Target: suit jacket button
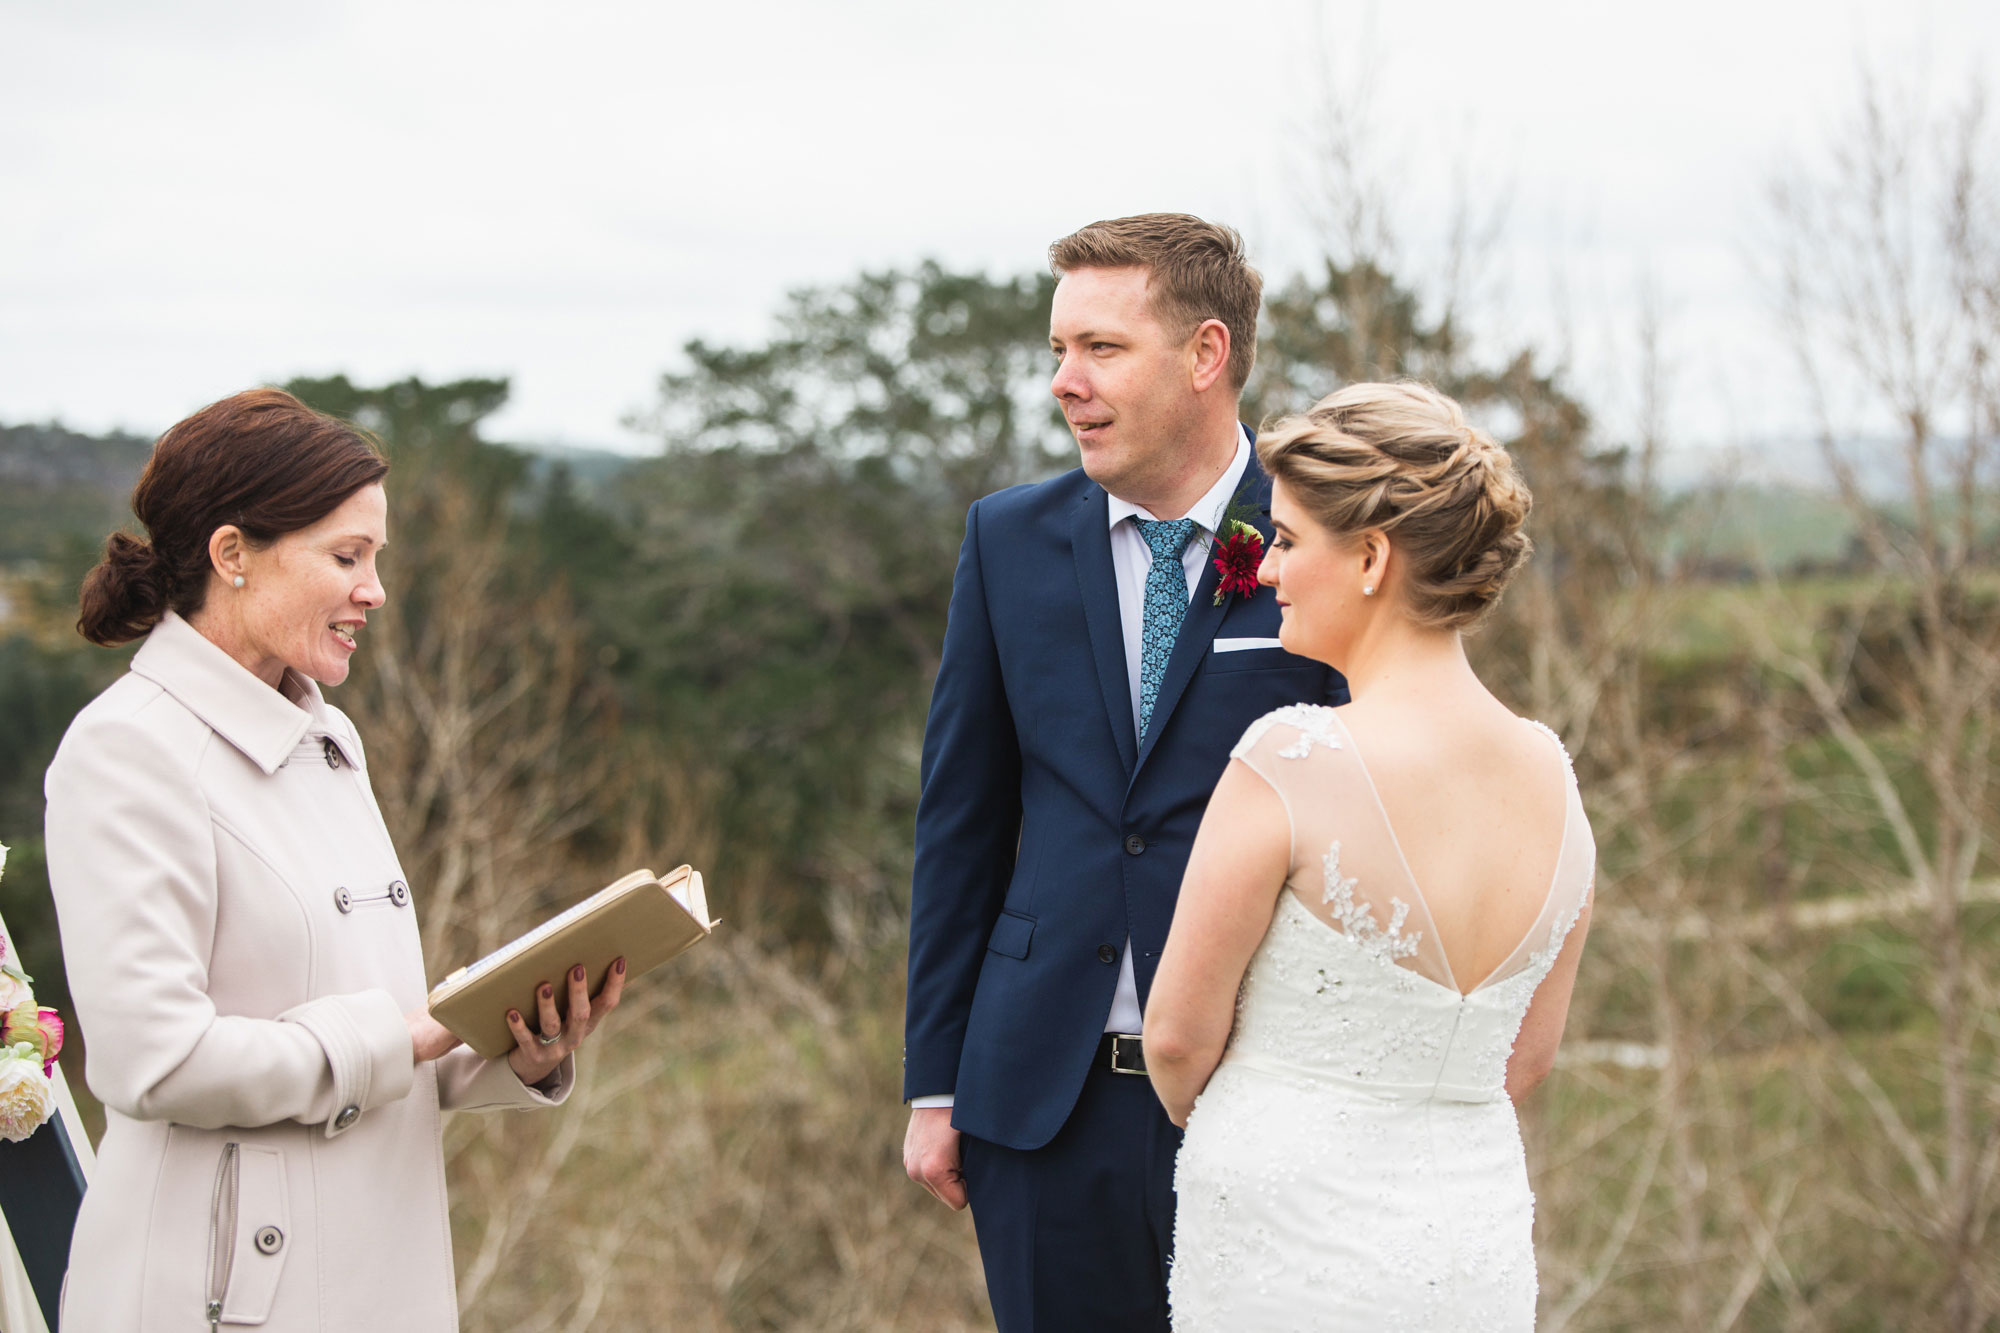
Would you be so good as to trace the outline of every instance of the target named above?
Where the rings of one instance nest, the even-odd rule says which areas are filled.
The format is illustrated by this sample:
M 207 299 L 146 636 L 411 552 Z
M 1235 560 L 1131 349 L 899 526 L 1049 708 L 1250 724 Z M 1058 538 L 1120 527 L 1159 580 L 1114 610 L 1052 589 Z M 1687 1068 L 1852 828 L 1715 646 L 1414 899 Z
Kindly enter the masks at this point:
M 1127 836 L 1123 842 L 1124 849 L 1129 855 L 1138 856 L 1144 852 L 1147 844 L 1142 836 L 1135 833 Z
M 360 1113 L 358 1106 L 350 1105 L 341 1110 L 335 1118 L 333 1127 L 337 1131 L 344 1131 L 354 1124 Z
M 1117 961 L 1117 951 L 1109 944 L 1102 944 L 1097 950 L 1097 955 L 1100 961 L 1107 964 L 1111 964 Z

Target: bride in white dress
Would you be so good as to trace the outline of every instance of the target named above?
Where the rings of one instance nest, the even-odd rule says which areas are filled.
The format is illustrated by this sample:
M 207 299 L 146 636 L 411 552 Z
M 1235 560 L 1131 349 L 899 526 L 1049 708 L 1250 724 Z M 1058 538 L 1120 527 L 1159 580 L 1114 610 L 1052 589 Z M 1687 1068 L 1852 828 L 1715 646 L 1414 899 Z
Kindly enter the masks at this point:
M 1177 1165 L 1177 1217 L 1170 1294 L 1175 1330 L 1532 1330 L 1536 1300 L 1531 1194 L 1514 1105 L 1549 1072 L 1561 1034 L 1587 925 L 1596 852 L 1565 751 L 1549 730 L 1511 714 L 1474 675 L 1460 641 L 1527 556 L 1528 495 L 1504 450 L 1465 422 L 1457 403 L 1419 384 L 1360 384 L 1339 392 L 1259 438 L 1259 458 L 1273 477 L 1274 540 L 1259 575 L 1283 607 L 1283 646 L 1343 670 L 1354 702 L 1339 709 L 1300 705 L 1261 718 L 1236 747 L 1203 820 L 1144 1017 L 1147 1066 L 1169 1115 L 1187 1128 Z

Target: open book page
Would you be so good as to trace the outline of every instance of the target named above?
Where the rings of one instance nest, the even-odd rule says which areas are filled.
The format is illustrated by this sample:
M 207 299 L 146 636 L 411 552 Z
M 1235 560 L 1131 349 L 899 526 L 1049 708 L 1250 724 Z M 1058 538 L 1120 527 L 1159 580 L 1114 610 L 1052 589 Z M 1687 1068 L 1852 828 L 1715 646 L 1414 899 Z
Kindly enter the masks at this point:
M 705 893 L 702 878 L 699 873 L 692 873 L 673 884 L 666 886 L 668 892 L 695 920 L 706 928 L 718 924 L 710 918 L 705 899 Z

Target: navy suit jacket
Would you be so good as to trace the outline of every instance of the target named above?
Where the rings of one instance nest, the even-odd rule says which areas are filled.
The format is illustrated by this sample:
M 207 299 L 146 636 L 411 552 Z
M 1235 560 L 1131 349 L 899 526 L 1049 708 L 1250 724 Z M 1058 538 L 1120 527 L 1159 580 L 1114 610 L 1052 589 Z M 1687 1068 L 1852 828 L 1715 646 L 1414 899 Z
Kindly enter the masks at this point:
M 1273 648 L 1213 653 L 1215 638 L 1277 638 L 1281 615 L 1269 588 L 1213 605 L 1219 573 L 1208 561 L 1171 655 L 1143 746 L 1136 739 L 1104 491 L 1079 469 L 1047 482 L 1001 491 L 972 505 L 954 583 L 942 658 L 925 733 L 915 846 L 904 1065 L 906 1098 L 951 1092 L 959 1130 L 1016 1149 L 1039 1149 L 1056 1135 L 1076 1102 L 1109 1012 L 1128 936 L 1141 1004 L 1149 993 L 1195 833 L 1231 749 L 1252 721 L 1287 703 L 1345 703 L 1345 682 L 1329 666 Z M 1241 495 L 1269 541 L 1269 483 L 1253 453 Z

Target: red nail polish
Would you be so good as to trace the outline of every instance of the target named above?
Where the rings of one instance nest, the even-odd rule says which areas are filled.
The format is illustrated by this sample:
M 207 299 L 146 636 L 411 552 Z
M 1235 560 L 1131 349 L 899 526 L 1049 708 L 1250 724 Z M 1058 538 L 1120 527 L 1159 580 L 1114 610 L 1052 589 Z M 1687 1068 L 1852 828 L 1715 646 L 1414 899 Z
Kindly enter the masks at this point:
M 518 1010 L 513 1010 L 509 1009 L 508 1017 L 510 1022 L 521 1022 L 521 1016 Z
M 620 975 L 623 975 L 626 969 L 625 960 L 621 957 L 614 962 L 614 971 Z
M 572 976 L 575 981 L 582 982 L 585 978 L 585 968 L 579 964 L 573 969 Z
M 541 988 L 540 993 L 540 997 L 544 999 L 552 999 L 553 991 L 552 985 L 544 984 Z

